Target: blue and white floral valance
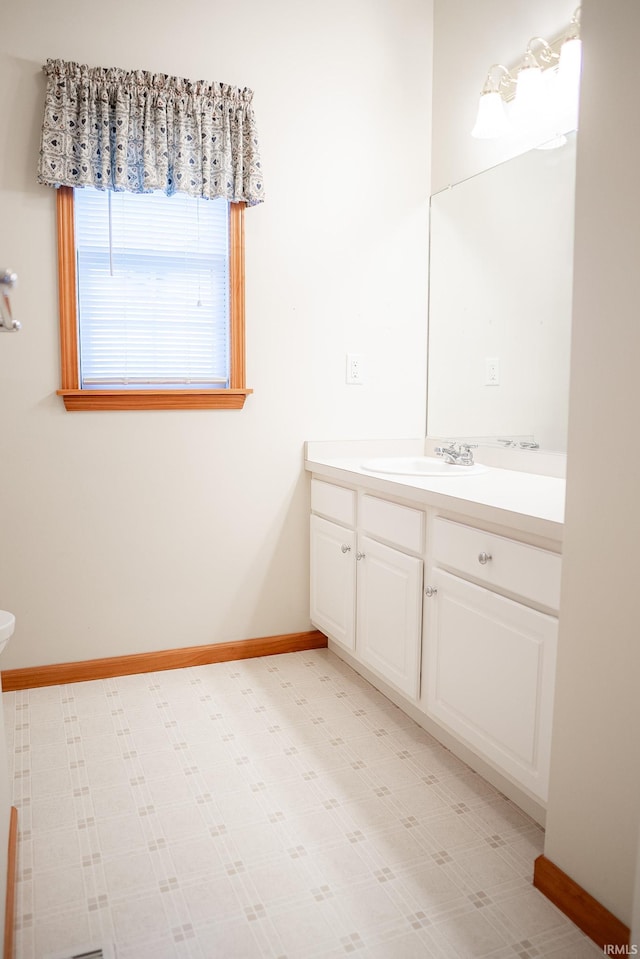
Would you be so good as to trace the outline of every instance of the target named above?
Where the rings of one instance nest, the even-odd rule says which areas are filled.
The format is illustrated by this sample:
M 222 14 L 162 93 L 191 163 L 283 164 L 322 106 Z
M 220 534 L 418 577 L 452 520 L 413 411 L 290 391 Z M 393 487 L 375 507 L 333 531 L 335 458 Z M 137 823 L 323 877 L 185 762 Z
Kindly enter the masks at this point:
M 138 193 L 160 190 L 169 195 L 176 192 L 209 199 L 219 197 L 254 205 L 263 201 L 263 181 L 256 128 L 252 106 L 253 91 L 213 82 L 195 81 L 142 71 L 96 68 L 60 60 L 49 60 L 43 69 L 48 77 L 38 176 L 39 182 L 51 186 L 86 186 Z

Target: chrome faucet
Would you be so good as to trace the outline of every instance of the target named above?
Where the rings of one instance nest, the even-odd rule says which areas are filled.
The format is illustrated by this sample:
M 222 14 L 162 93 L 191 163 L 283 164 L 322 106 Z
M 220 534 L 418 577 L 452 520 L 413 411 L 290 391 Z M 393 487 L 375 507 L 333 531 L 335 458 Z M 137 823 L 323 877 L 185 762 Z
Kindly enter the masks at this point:
M 440 447 L 435 447 L 435 454 L 444 458 L 445 463 L 456 465 L 462 465 L 469 466 L 474 465 L 474 460 L 472 450 L 477 448 L 477 444 L 458 444 L 451 442 L 448 446 Z

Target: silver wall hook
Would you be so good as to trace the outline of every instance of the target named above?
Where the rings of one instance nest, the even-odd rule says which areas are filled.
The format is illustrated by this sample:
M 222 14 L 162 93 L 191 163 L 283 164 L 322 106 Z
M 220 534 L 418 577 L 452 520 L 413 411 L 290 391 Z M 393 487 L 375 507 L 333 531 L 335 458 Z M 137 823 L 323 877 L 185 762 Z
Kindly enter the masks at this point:
M 21 323 L 13 318 L 12 314 L 9 291 L 14 288 L 17 282 L 17 274 L 9 268 L 5 268 L 0 274 L 0 332 L 15 332 L 21 330 Z

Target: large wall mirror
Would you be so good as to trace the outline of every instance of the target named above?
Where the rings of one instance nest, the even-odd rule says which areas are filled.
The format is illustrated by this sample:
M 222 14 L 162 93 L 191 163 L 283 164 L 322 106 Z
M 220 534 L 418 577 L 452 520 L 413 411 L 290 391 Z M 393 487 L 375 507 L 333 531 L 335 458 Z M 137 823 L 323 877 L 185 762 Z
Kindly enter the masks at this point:
M 543 449 L 566 450 L 572 289 L 575 175 L 575 133 L 556 149 L 534 149 L 433 195 L 431 202 L 430 279 L 427 429 L 429 436 L 443 438 L 476 437 L 485 439 L 533 442 Z

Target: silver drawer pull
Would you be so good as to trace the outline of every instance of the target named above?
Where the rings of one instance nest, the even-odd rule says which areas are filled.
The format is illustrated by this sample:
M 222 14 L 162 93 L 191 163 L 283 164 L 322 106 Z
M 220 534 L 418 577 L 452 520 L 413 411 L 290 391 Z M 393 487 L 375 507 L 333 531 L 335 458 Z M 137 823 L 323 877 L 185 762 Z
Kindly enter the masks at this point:
M 425 588 L 425 592 L 426 596 L 430 598 L 436 595 L 438 591 L 436 587 L 428 586 Z
M 356 560 L 359 561 L 365 558 L 365 554 L 362 552 L 357 552 L 356 555 Z
M 343 554 L 345 554 L 351 550 L 350 546 L 346 544 L 342 544 L 341 546 L 341 550 Z
M 492 559 L 492 555 L 487 553 L 483 551 L 478 554 L 478 560 L 481 565 L 485 565 Z

